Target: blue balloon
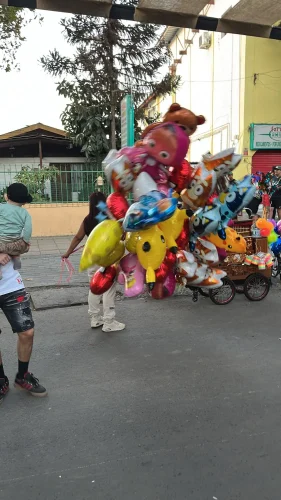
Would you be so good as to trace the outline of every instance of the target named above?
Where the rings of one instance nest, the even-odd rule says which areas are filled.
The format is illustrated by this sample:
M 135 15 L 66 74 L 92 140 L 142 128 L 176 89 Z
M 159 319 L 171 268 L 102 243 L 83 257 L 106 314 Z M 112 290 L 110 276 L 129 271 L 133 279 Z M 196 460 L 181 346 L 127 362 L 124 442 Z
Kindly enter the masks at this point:
M 157 191 L 152 191 L 146 195 L 140 197 L 139 201 L 131 205 L 127 212 L 123 222 L 123 227 L 125 231 L 135 232 L 146 229 L 150 227 L 166 220 L 172 216 L 176 210 L 178 201 L 177 198 L 167 198 L 164 194 Z
M 270 246 L 272 251 L 275 256 L 277 256 L 280 252 L 281 254 L 281 238 L 277 238 L 279 239 Z

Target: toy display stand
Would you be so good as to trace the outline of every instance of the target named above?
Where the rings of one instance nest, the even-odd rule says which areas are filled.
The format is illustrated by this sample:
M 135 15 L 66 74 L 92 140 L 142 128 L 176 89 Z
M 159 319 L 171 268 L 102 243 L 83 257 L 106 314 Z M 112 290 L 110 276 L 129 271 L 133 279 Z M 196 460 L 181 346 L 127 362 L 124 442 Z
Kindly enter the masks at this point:
M 253 255 L 260 252 L 264 253 L 268 253 L 268 245 L 267 238 L 263 237 L 255 237 L 251 236 L 251 228 L 252 220 L 242 221 L 235 220 L 233 228 L 242 236 L 245 238 L 247 246 L 246 250 L 246 254 L 238 255 L 228 254 L 226 261 L 219 264 L 219 267 L 228 274 L 223 280 L 223 286 L 217 289 L 211 290 L 209 295 L 212 301 L 219 305 L 224 305 L 230 303 L 233 299 L 236 293 L 244 293 L 247 298 L 252 301 L 259 301 L 265 298 L 269 291 L 271 283 L 271 267 L 264 270 L 259 270 L 258 266 L 253 264 L 249 265 L 244 264 L 243 262 L 246 255 Z

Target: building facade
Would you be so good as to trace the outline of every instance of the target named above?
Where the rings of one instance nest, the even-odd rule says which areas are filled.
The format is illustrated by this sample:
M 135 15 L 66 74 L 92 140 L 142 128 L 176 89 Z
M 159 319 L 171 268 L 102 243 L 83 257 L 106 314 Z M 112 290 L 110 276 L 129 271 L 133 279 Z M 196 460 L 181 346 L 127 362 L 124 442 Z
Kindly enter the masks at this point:
M 281 49 L 281 41 L 249 37 L 231 34 L 202 32 L 190 29 L 167 27 L 162 36 L 169 45 L 171 52 L 170 72 L 181 76 L 182 84 L 175 94 L 166 98 L 149 99 L 146 105 L 148 114 L 158 113 L 164 114 L 172 102 L 177 102 L 198 114 L 203 114 L 206 118 L 206 123 L 198 128 L 192 139 L 188 157 L 191 162 L 198 161 L 203 153 L 209 151 L 215 153 L 228 147 L 235 147 L 235 150 L 243 155 L 243 160 L 237 170 L 236 176 L 239 177 L 254 170 L 269 170 L 275 164 L 281 163 L 281 63 L 280 59 Z M 233 0 L 214 0 L 207 5 L 201 14 L 219 18 L 234 4 Z M 272 135 L 276 137 L 280 132 L 280 140 L 254 141 L 253 134 L 259 129 L 258 124 L 266 124 L 270 126 L 268 132 L 273 128 Z

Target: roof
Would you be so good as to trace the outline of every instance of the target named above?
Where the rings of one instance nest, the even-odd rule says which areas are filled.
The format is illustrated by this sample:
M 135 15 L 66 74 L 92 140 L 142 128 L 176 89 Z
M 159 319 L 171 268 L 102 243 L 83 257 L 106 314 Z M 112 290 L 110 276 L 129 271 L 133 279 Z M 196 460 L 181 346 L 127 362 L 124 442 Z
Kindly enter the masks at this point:
M 204 30 L 247 35 L 281 40 L 281 28 L 273 26 L 281 20 L 281 2 L 269 0 L 238 0 L 220 19 L 200 14 L 208 2 L 204 0 L 138 0 L 137 7 L 115 3 L 111 0 L 16 0 L 0 0 L 0 5 L 16 5 L 33 9 L 51 10 L 62 12 L 86 14 L 100 16 L 108 18 L 135 21 Z
M 0 135 L 0 141 L 15 138 L 21 136 L 23 136 L 32 132 L 41 131 L 46 132 L 65 138 L 68 134 L 63 130 L 48 126 L 41 123 L 38 123 L 36 124 L 19 129 Z

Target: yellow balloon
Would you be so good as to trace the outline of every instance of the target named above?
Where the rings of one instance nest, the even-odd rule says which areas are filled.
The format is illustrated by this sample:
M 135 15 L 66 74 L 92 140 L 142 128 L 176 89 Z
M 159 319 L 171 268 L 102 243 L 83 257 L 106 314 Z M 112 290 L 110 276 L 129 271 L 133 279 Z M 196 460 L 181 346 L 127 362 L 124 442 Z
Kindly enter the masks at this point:
M 246 241 L 243 236 L 237 233 L 233 228 L 228 227 L 225 229 L 226 233 L 226 239 L 222 240 L 217 234 L 210 234 L 205 236 L 206 240 L 210 241 L 212 243 L 218 248 L 223 249 L 228 252 L 237 253 L 246 253 Z
M 122 234 L 122 230 L 119 223 L 117 221 L 109 220 L 105 220 L 96 226 L 91 233 L 88 238 L 81 257 L 80 266 L 79 270 L 82 271 L 94 265 L 98 265 L 105 267 L 112 264 L 119 259 L 111 260 L 117 255 L 121 255 L 121 247 L 124 253 L 124 244 L 119 245 Z
M 155 225 L 149 229 L 139 232 L 139 238 L 137 242 L 136 249 L 138 258 L 140 263 L 145 270 L 146 268 L 146 281 L 149 285 L 155 283 L 155 270 L 159 268 L 165 257 L 166 253 L 166 241 L 163 233 L 159 227 Z
M 128 251 L 129 252 L 135 254 L 136 254 L 136 248 L 137 242 L 139 238 L 139 233 L 137 232 L 128 232 L 127 234 L 126 232 L 125 242 L 125 246 Z
M 173 216 L 163 222 L 159 223 L 158 225 L 163 232 L 169 249 L 177 247 L 176 240 L 179 236 L 183 228 L 184 222 L 188 217 L 185 210 L 181 210 L 177 209 L 173 215 Z

